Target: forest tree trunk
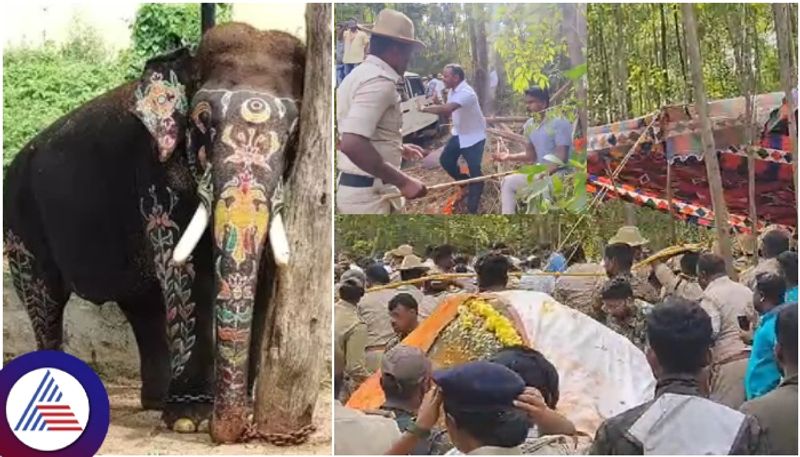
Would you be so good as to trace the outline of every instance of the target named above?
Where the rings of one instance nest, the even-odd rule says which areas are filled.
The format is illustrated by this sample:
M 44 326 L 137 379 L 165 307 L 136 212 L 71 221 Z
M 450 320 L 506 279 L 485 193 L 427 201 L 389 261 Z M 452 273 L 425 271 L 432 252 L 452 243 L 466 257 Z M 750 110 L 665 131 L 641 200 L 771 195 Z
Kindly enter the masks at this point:
M 279 269 L 276 290 L 267 315 L 272 317 L 267 323 L 267 330 L 261 348 L 261 367 L 256 386 L 255 420 L 259 434 L 286 434 L 310 429 L 321 382 L 330 377 L 325 358 L 329 352 L 319 348 L 330 348 L 331 272 L 331 196 L 330 192 L 331 142 L 331 89 L 327 76 L 332 68 L 330 19 L 332 7 L 328 4 L 308 4 L 306 8 L 307 52 L 298 149 L 286 186 L 285 223 L 291 253 L 289 265 Z
M 792 91 L 798 81 L 793 64 L 793 56 L 792 45 L 797 42 L 793 40 L 792 27 L 790 21 L 792 4 L 772 3 L 774 17 L 780 68 L 781 83 L 789 109 L 789 129 L 791 145 L 795 192 L 798 197 L 797 176 L 798 147 L 797 142 L 797 123 L 794 115 L 796 105 Z
M 584 52 L 586 41 L 587 32 L 586 15 L 586 4 L 561 4 L 565 23 L 567 27 L 566 34 L 566 38 L 570 61 L 572 67 L 578 66 L 586 62 Z M 587 76 L 585 75 L 575 82 L 576 92 L 578 103 L 579 132 L 585 136 L 588 126 L 586 80 Z
M 730 277 L 736 279 L 736 273 L 733 267 L 727 207 L 725 202 L 721 177 L 709 115 L 702 71 L 702 64 L 695 20 L 694 5 L 683 3 L 681 7 L 683 15 L 683 21 L 685 36 L 687 44 L 687 55 L 694 93 L 696 112 L 701 125 L 701 135 L 704 153 L 704 159 L 712 200 L 719 251 L 718 253 L 724 258 L 727 271 Z
M 472 11 L 472 19 L 473 26 L 469 31 L 474 34 L 471 41 L 474 45 L 472 50 L 473 54 L 474 74 L 474 81 L 472 84 L 476 91 L 480 106 L 484 112 L 491 114 L 493 111 L 490 100 L 489 91 L 488 64 L 487 38 L 486 35 L 486 23 L 484 5 L 475 3 L 471 5 Z

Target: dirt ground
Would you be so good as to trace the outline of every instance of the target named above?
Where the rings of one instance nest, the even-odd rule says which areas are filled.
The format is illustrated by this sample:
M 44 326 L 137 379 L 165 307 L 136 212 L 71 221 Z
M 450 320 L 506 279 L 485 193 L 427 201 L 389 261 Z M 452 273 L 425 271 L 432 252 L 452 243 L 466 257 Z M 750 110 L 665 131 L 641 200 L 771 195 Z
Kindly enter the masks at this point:
M 332 393 L 329 386 L 320 392 L 315 410 L 314 423 L 318 429 L 304 445 L 290 447 L 279 447 L 268 444 L 256 442 L 231 445 L 217 445 L 212 443 L 207 433 L 193 434 L 177 434 L 168 429 L 161 423 L 159 411 L 142 411 L 139 402 L 139 389 L 137 381 L 119 381 L 106 384 L 111 404 L 111 423 L 107 436 L 98 454 L 184 455 L 306 455 L 331 454 L 331 403 Z
M 460 196 L 458 186 L 453 187 L 431 192 L 423 198 L 407 201 L 402 212 L 408 214 L 467 214 L 465 195 Z M 403 168 L 403 171 L 425 183 L 429 187 L 436 184 L 452 182 L 452 178 L 442 169 L 438 162 L 438 158 L 444 145 L 449 138 L 449 134 L 443 134 L 423 146 L 432 152 L 432 156 Z M 479 209 L 480 214 L 501 214 L 500 189 L 500 180 L 491 180 L 485 182 Z M 499 165 L 492 160 L 492 155 L 497 149 L 497 138 L 491 134 L 487 139 L 482 162 L 482 171 L 485 175 L 513 169 L 514 165 Z M 519 147 L 505 142 L 505 145 L 511 147 L 513 152 L 518 152 Z M 460 158 L 459 163 L 466 172 L 466 163 Z M 450 200 L 456 201 L 451 210 L 447 209 Z
M 107 388 L 111 406 L 111 424 L 105 441 L 100 450 L 101 454 L 184 455 L 321 454 L 331 454 L 331 405 L 332 393 L 329 381 L 323 386 L 318 397 L 314 420 L 317 430 L 304 445 L 293 447 L 279 447 L 257 442 L 223 446 L 212 444 L 208 434 L 177 434 L 162 426 L 159 411 L 141 411 L 139 396 L 139 357 L 134 337 L 127 321 L 114 302 L 98 306 L 73 296 L 67 306 L 65 314 L 65 351 L 86 361 L 100 376 Z M 13 289 L 10 277 L 7 273 L 3 275 L 3 363 L 36 348 L 31 325 L 25 310 Z

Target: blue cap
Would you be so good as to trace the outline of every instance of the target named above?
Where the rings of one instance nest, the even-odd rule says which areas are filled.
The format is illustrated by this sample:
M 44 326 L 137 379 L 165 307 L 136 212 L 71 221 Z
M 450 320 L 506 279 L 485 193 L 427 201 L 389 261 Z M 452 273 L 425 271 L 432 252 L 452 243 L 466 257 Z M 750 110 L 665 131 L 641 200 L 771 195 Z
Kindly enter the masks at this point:
M 433 375 L 434 380 L 441 390 L 447 407 L 465 411 L 481 411 L 507 408 L 513 406 L 513 400 L 521 394 L 525 387 L 524 381 L 517 373 L 506 367 L 496 363 L 485 361 L 476 361 L 457 366 L 453 368 L 436 371 Z

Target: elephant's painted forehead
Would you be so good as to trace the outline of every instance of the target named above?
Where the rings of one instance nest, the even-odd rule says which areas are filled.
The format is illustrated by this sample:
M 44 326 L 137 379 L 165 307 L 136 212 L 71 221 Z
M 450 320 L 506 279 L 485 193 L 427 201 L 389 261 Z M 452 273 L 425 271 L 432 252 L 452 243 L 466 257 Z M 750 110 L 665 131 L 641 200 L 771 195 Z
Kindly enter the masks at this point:
M 192 102 L 195 107 L 202 103 L 206 103 L 212 107 L 213 112 L 212 117 L 219 119 L 242 119 L 248 122 L 256 124 L 264 123 L 268 121 L 273 124 L 280 123 L 291 125 L 298 116 L 299 112 L 298 104 L 294 99 L 277 97 L 272 94 L 253 90 L 201 89 L 196 94 Z

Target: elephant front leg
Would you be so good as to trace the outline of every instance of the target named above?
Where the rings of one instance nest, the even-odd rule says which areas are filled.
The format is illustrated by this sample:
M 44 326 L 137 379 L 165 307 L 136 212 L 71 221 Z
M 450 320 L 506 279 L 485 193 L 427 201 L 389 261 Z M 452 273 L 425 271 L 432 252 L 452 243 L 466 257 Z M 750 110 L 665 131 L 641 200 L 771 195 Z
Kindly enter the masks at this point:
M 149 197 L 142 199 L 141 212 L 145 220 L 147 236 L 153 248 L 155 270 L 161 289 L 166 316 L 166 337 L 169 350 L 169 386 L 162 417 L 167 426 L 178 432 L 190 433 L 202 429 L 201 424 L 210 418 L 214 400 L 213 389 L 212 293 L 213 280 L 210 257 L 210 240 L 208 236 L 202 239 L 197 251 L 198 256 L 179 265 L 172 262 L 173 251 L 180 235 L 176 219 L 188 219 L 190 214 L 185 206 L 178 206 L 178 196 L 168 187 L 158 193 L 154 187 L 149 190 Z

